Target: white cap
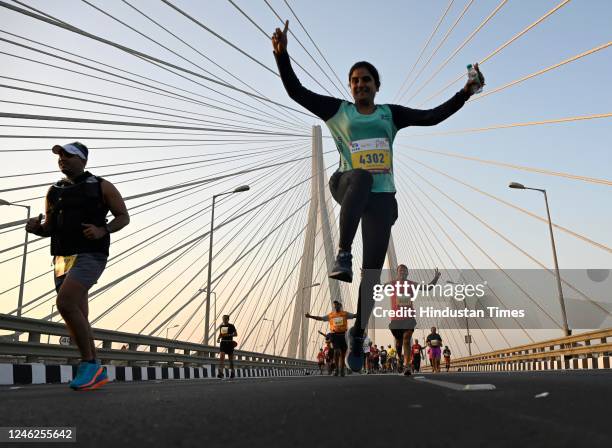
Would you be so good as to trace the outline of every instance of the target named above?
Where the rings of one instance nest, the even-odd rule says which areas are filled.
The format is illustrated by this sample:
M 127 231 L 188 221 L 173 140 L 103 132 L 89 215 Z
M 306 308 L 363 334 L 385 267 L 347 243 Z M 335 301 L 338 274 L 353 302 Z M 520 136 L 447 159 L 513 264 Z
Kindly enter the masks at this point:
M 64 145 L 56 145 L 52 147 L 52 153 L 59 154 L 63 150 L 69 154 L 73 154 L 79 156 L 82 160 L 87 160 L 88 156 L 88 150 L 86 146 L 78 142 L 69 143 Z

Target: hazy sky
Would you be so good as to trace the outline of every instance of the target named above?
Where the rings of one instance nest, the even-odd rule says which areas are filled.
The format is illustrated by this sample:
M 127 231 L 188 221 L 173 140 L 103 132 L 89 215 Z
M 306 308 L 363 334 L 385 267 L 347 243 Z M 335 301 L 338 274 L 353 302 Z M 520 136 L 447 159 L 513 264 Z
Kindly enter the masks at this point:
M 78 139 L 90 146 L 90 170 L 113 181 L 126 197 L 185 182 L 261 166 L 265 168 L 204 185 L 185 198 L 172 197 L 146 206 L 132 208 L 172 192 L 127 201 L 133 213 L 131 226 L 114 235 L 111 258 L 140 243 L 125 260 L 113 259 L 94 291 L 210 228 L 210 196 L 250 183 L 252 190 L 225 198 L 216 209 L 216 224 L 259 204 L 310 177 L 309 159 L 268 166 L 310 156 L 311 125 L 325 125 L 311 115 L 277 107 L 190 74 L 170 72 L 118 49 L 4 8 L 0 12 L 1 99 L 3 112 L 223 129 L 255 129 L 276 135 L 148 128 L 116 125 L 1 118 L 0 159 L 0 190 L 41 184 L 46 185 L 0 193 L 0 198 L 32 206 L 33 215 L 42 212 L 46 186 L 60 177 L 50 146 Z M 612 161 L 610 118 L 431 136 L 442 132 L 610 113 L 612 108 L 610 47 L 470 103 L 455 115 L 434 128 L 412 128 L 401 131 L 395 143 L 395 173 L 400 215 L 393 232 L 399 261 L 420 269 L 447 268 L 539 268 L 533 258 L 552 268 L 552 256 L 546 224 L 482 194 L 487 193 L 539 216 L 546 216 L 541 193 L 507 189 L 510 180 L 547 189 L 553 222 L 601 245 L 597 247 L 556 228 L 555 233 L 560 266 L 566 269 L 609 268 L 612 220 L 610 184 Z M 235 2 L 268 36 L 264 35 L 227 0 L 171 2 L 253 58 L 239 52 L 161 1 L 128 0 L 134 6 L 194 48 L 185 45 L 131 8 L 126 2 L 92 0 L 88 2 L 163 45 L 165 49 L 80 0 L 27 1 L 28 5 L 95 35 L 251 92 L 302 111 L 288 98 L 277 75 L 269 37 L 280 22 L 264 1 Z M 371 61 L 382 75 L 378 103 L 398 102 L 397 94 L 449 1 L 292 1 L 288 2 L 336 74 L 331 72 L 283 1 L 267 1 L 281 17 L 290 19 L 290 29 L 333 81 L 329 81 L 292 35 L 289 39 L 289 53 L 312 77 L 293 64 L 302 83 L 313 91 L 341 96 L 350 66 L 357 60 Z M 254 329 L 244 348 L 271 351 L 269 318 L 275 321 L 278 351 L 286 341 L 296 292 L 310 184 L 306 181 L 266 205 L 246 214 L 215 232 L 213 278 L 230 269 L 215 286 L 218 314 L 236 309 L 236 325 L 244 337 Z M 446 100 L 464 84 L 463 78 L 429 101 L 424 101 L 465 71 L 466 63 L 478 62 L 562 1 L 454 1 L 405 86 L 412 86 L 399 104 L 428 109 Z M 179 252 L 135 274 L 91 300 L 91 317 L 99 317 L 112 303 L 123 302 L 94 325 L 120 330 L 149 333 L 156 327 L 185 326 L 179 339 L 202 340 L 202 297 L 197 298 L 170 322 L 160 324 L 205 285 L 208 242 L 207 238 L 178 260 Z M 573 0 L 482 65 L 487 92 L 611 41 L 612 4 L 605 0 Z M 53 288 L 46 240 L 31 244 L 26 279 L 24 302 L 30 302 Z M 20 247 L 0 253 L 0 313 L 16 309 L 21 261 Z M 322 248 L 318 239 L 313 281 L 323 285 L 313 289 L 313 313 L 327 313 L 329 299 Z M 494 165 L 417 150 L 413 147 L 581 177 L 576 179 Z M 52 292 L 26 309 L 26 317 L 45 317 L 55 300 Z M 24 231 L 1 229 L 0 250 L 21 244 Z M 339 158 L 330 139 L 324 138 L 325 163 L 331 176 Z M 474 336 L 482 350 L 506 345 L 496 334 Z M 24 208 L 0 207 L 2 224 L 24 218 Z M 447 59 L 500 3 L 502 7 L 452 59 Z M 469 8 L 426 67 L 425 63 L 468 3 Z M 355 305 L 355 284 L 342 288 L 347 307 Z M 7 86 L 77 97 L 84 101 L 12 89 Z M 505 237 L 506 241 L 458 206 L 460 205 Z M 58 55 L 60 59 L 11 43 L 7 40 Z M 515 343 L 527 342 L 526 335 L 508 333 Z M 361 238 L 355 243 L 356 267 L 360 264 Z M 379 342 L 390 342 L 388 331 L 378 332 Z M 532 339 L 561 334 L 558 330 L 543 336 L 532 331 Z M 451 341 L 460 341 L 462 332 L 453 330 Z M 466 353 L 464 345 L 456 343 L 456 354 Z M 185 224 L 166 234 L 165 229 L 174 224 Z M 91 74 L 115 83 L 61 69 Z M 321 342 L 313 335 L 311 349 Z M 149 284 L 132 291 L 151 276 Z M 182 328 L 169 329 L 171 336 Z

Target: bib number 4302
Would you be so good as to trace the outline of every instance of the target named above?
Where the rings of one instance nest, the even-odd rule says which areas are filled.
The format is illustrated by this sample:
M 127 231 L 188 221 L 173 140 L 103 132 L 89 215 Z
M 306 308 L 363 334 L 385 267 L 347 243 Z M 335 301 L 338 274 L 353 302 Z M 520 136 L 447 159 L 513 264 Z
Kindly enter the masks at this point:
M 372 172 L 379 173 L 389 172 L 391 168 L 391 151 L 388 139 L 384 138 L 375 138 L 350 142 L 350 149 L 353 168 L 365 169 Z
M 368 154 L 364 154 L 360 155 L 360 162 L 362 165 L 377 164 L 384 164 L 385 162 L 385 154 L 383 153 L 366 153 Z

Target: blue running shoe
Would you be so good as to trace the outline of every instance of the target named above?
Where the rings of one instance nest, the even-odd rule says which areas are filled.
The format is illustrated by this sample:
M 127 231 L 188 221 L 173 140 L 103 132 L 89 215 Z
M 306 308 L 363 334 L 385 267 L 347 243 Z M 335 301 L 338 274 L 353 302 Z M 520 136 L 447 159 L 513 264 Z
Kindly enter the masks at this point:
M 77 374 L 70 384 L 70 387 L 75 390 L 90 390 L 95 389 L 107 383 L 108 382 L 108 378 L 105 367 L 104 367 L 97 363 L 81 362 L 78 367 Z
M 363 344 L 364 338 L 353 336 L 356 330 L 353 326 L 349 331 L 349 352 L 347 358 L 347 363 L 353 372 L 359 372 L 363 369 L 364 359 Z

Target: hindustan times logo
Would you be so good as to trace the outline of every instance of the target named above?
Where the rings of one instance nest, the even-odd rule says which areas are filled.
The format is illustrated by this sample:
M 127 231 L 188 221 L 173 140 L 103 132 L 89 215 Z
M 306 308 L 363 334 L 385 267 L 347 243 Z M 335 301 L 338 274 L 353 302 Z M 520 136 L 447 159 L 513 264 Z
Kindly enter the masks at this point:
M 380 301 L 393 296 L 397 298 L 408 298 L 413 302 L 419 297 L 436 297 L 453 298 L 458 301 L 462 301 L 468 298 L 476 297 L 481 299 L 485 294 L 486 281 L 481 284 L 444 284 L 428 285 L 419 283 L 395 281 L 395 283 L 385 284 L 375 284 L 373 290 L 373 300 Z

